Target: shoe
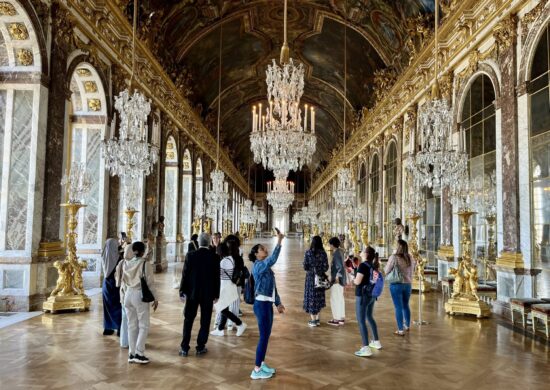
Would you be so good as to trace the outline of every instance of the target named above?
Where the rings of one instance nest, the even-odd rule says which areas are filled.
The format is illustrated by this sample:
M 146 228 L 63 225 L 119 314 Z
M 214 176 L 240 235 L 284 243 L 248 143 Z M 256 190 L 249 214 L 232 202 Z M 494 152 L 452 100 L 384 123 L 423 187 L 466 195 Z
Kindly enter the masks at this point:
M 371 350 L 368 346 L 364 346 L 359 350 L 354 353 L 356 356 L 361 357 L 368 357 L 372 355 L 372 351 Z
M 128 358 L 128 362 L 131 363 L 135 362 L 134 361 L 135 356 L 131 354 L 129 354 Z
M 135 363 L 142 364 L 146 364 L 150 362 L 148 358 L 144 356 L 136 354 L 133 359 L 134 364 Z
M 238 317 L 242 317 L 243 315 L 242 311 L 240 310 L 239 309 Z
M 224 330 L 222 330 L 216 329 L 212 331 L 211 330 L 210 335 L 217 336 L 224 336 L 225 334 Z
M 315 320 L 315 322 L 316 326 L 320 326 L 320 320 Z
M 251 379 L 255 380 L 260 379 L 268 379 L 272 377 L 274 375 L 270 372 L 267 372 L 261 369 L 258 371 L 257 371 L 254 369 L 253 368 L 251 375 L 250 374 Z
M 405 336 L 405 332 L 400 330 L 398 330 L 393 333 L 396 335 L 401 336 Z
M 315 320 L 312 320 L 308 321 L 308 326 L 313 327 L 314 327 L 318 326 L 316 321 Z
M 338 320 L 340 326 L 341 325 L 345 325 L 345 321 L 343 318 L 342 320 Z
M 369 347 L 372 348 L 379 350 L 382 349 L 382 348 L 381 344 L 379 340 L 373 340 L 369 343 Z
M 206 347 L 203 347 L 205 348 L 199 350 L 198 348 L 196 351 L 196 356 L 198 356 L 206 354 L 208 351 Z
M 272 375 L 276 374 L 276 369 L 268 366 L 266 363 L 262 363 L 261 367 L 259 368 L 264 371 L 272 374 Z
M 334 326 L 339 326 L 340 324 L 341 323 L 337 320 L 333 320 L 335 319 L 328 321 L 327 324 Z
M 179 356 L 186 357 L 188 356 L 188 351 L 182 350 L 179 351 Z
M 227 325 L 227 330 L 230 331 L 233 329 L 234 325 L 235 324 L 231 323 Z
M 404 326 L 404 330 L 405 332 L 409 332 L 410 331 L 410 327 Z
M 115 331 L 112 329 L 104 329 L 103 334 L 104 335 L 113 335 Z
M 243 334 L 247 327 L 247 324 L 243 322 L 242 321 L 241 325 L 237 326 L 237 331 L 236 336 L 240 337 Z

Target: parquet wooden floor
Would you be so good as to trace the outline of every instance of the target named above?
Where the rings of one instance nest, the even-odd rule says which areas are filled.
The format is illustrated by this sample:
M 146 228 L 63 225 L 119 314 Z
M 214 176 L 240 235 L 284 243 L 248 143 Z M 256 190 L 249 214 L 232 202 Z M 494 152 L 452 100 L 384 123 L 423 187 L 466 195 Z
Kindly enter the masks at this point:
M 55 315 L 46 314 L 0 330 L 0 389 L 248 389 L 498 389 L 548 389 L 549 346 L 517 334 L 498 323 L 496 319 L 455 318 L 444 315 L 442 296 L 437 293 L 426 294 L 424 302 L 425 317 L 431 324 L 421 328 L 413 328 L 408 336 L 401 338 L 392 334 L 396 327 L 390 295 L 386 289 L 374 308 L 383 349 L 368 358 L 359 358 L 352 355 L 361 342 L 355 317 L 352 291 L 347 291 L 346 309 L 348 321 L 344 327 L 334 328 L 326 324 L 314 329 L 307 327 L 308 316 L 302 311 L 304 274 L 302 270 L 303 246 L 298 240 L 287 240 L 275 269 L 280 294 L 288 310 L 284 316 L 276 315 L 266 361 L 279 370 L 275 377 L 266 381 L 253 381 L 248 378 L 253 365 L 258 332 L 251 306 L 243 304 L 243 320 L 250 325 L 243 337 L 237 338 L 234 332 L 223 337 L 210 336 L 207 356 L 182 358 L 178 356 L 182 324 L 182 307 L 172 286 L 172 273 L 165 273 L 157 277 L 161 293 L 159 310 L 152 316 L 147 348 L 151 363 L 145 366 L 127 364 L 127 350 L 119 348 L 117 336 L 102 336 L 101 296 L 94 296 L 91 312 Z M 411 303 L 414 319 L 417 311 L 417 295 L 413 295 Z M 323 322 L 331 318 L 328 306 L 322 313 Z M 199 324 L 196 320 L 193 337 L 197 334 Z

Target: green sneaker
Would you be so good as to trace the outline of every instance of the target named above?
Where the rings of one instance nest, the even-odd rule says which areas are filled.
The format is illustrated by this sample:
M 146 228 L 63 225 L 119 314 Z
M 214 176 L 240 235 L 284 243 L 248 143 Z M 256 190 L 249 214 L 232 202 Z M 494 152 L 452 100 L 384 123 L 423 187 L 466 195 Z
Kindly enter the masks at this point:
M 271 373 L 272 375 L 276 374 L 276 369 L 268 366 L 266 363 L 262 363 L 261 367 L 261 371 L 262 370 L 266 372 Z
M 255 371 L 255 369 L 253 369 L 251 375 L 250 374 L 251 379 L 255 380 L 260 379 L 267 379 L 271 378 L 273 374 L 271 372 L 267 372 L 262 369 L 258 370 L 260 371 Z

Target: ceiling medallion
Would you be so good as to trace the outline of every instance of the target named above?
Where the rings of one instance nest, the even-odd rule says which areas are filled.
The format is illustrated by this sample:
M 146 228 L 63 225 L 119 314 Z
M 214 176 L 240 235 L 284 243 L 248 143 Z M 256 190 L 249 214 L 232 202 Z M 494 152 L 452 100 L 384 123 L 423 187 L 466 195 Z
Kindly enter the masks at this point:
M 287 22 L 287 1 L 285 0 L 284 11 L 284 41 L 281 51 L 280 66 L 273 60 L 266 70 L 267 97 L 268 103 L 264 110 L 261 103 L 252 109 L 252 132 L 250 136 L 251 148 L 256 163 L 261 163 L 267 169 L 274 171 L 275 178 L 285 182 L 290 170 L 297 171 L 310 162 L 316 147 L 315 124 L 315 109 L 306 105 L 304 111 L 300 108 L 300 102 L 304 89 L 304 69 L 303 64 L 296 64 L 289 56 L 286 28 Z

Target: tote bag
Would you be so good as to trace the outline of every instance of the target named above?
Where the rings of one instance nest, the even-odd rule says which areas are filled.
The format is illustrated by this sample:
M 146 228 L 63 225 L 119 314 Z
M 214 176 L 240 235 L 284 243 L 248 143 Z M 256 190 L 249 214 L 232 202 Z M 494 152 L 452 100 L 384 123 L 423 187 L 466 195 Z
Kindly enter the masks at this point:
M 403 283 L 404 281 L 404 277 L 398 265 L 397 259 L 396 258 L 395 263 L 393 268 L 386 276 L 386 282 L 390 284 Z

